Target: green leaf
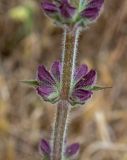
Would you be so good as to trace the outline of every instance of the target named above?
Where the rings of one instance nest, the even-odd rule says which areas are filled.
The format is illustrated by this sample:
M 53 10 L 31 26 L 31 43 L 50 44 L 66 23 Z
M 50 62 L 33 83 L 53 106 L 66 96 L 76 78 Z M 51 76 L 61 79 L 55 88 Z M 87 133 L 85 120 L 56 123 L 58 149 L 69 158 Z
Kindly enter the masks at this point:
M 99 91 L 100 90 L 112 88 L 113 87 L 107 87 L 95 86 L 87 86 L 83 88 L 86 90 L 95 91 Z
M 23 82 L 21 83 L 27 84 L 33 87 L 35 87 L 39 86 L 39 82 L 36 80 L 24 80 L 20 82 Z

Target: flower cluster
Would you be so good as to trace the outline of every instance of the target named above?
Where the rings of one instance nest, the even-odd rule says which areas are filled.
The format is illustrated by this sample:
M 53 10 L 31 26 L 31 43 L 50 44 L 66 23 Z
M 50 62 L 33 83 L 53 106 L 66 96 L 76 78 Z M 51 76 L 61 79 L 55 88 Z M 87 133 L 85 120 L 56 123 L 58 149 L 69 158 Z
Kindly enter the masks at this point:
M 104 3 L 104 0 L 85 0 L 79 1 L 74 4 L 68 0 L 55 0 L 52 2 L 51 2 L 48 0 L 44 0 L 41 4 L 43 11 L 50 17 L 54 19 L 55 19 L 56 22 L 63 25 L 64 24 L 71 27 L 76 26 L 84 27 L 85 26 L 97 19 L 102 8 Z
M 79 152 L 80 147 L 79 143 L 74 143 L 70 145 L 65 148 L 64 156 L 66 160 L 67 159 L 69 158 L 70 159 L 75 159 L 75 158 Z M 48 141 L 44 139 L 43 138 L 40 142 L 39 146 L 39 150 L 40 152 L 47 160 L 50 159 L 51 151 L 52 150 L 50 145 Z
M 59 61 L 55 61 L 52 65 L 50 71 L 47 71 L 47 70 L 44 65 L 39 65 L 37 73 L 37 79 L 38 85 L 36 89 L 38 94 L 46 101 L 53 103 L 57 102 L 60 98 L 61 84 L 62 69 L 62 65 Z M 74 75 L 71 89 L 70 94 L 68 101 L 69 101 L 71 105 L 79 104 L 83 104 L 85 103 L 87 99 L 89 99 L 92 95 L 93 94 L 92 89 L 96 79 L 96 72 L 97 71 L 93 70 L 88 71 L 88 67 L 86 65 L 82 65 L 79 67 L 75 69 Z
M 30 80 L 22 81 L 22 82 L 32 86 L 35 88 L 38 94 L 39 95 L 45 100 L 43 101 L 47 101 L 51 103 L 55 103 L 59 101 L 61 97 L 60 98 L 61 93 L 61 89 L 62 73 L 62 66 L 61 62 L 57 61 L 55 61 L 52 65 L 49 72 L 44 65 L 40 65 L 38 66 L 37 75 L 37 80 Z M 78 67 L 77 66 L 74 72 L 73 79 L 71 86 L 68 102 L 73 106 L 77 104 L 83 104 L 93 95 L 93 91 L 104 90 L 102 89 L 112 88 L 110 87 L 106 87 L 96 86 L 95 84 L 97 76 L 97 75 L 96 71 L 92 69 L 90 70 L 89 71 L 87 65 L 83 64 Z

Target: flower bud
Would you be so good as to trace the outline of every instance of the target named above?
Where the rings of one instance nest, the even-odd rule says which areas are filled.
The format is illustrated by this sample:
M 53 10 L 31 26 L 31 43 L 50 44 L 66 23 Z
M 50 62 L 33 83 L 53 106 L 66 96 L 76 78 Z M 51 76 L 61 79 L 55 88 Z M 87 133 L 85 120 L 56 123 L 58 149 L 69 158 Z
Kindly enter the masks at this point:
M 86 6 L 84 10 L 81 12 L 81 16 L 84 18 L 86 18 L 90 20 L 95 20 L 99 15 L 101 9 L 104 3 L 104 0 L 91 0 Z
M 39 145 L 39 149 L 41 153 L 45 156 L 49 156 L 51 152 L 51 149 L 49 144 L 48 141 L 47 141 L 44 139 L 42 139 Z
M 69 157 L 73 157 L 76 156 L 79 151 L 80 147 L 79 143 L 74 143 L 70 145 L 69 145 L 66 150 L 65 155 L 65 156 L 71 158 Z

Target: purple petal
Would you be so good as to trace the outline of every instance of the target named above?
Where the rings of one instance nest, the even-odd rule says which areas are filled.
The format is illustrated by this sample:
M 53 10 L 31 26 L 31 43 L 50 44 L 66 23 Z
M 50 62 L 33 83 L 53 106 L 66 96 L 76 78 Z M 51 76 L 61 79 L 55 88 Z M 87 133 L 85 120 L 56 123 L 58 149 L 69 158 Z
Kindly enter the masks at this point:
M 49 142 L 44 139 L 42 139 L 39 145 L 39 149 L 42 154 L 47 155 L 49 156 L 51 152 L 51 148 L 50 147 Z
M 50 85 L 55 84 L 55 82 L 52 76 L 51 75 L 46 69 L 44 65 L 39 65 L 38 70 L 38 74 L 37 72 L 38 76 L 38 78 L 41 82 L 42 80 L 42 83 L 47 83 L 45 84 Z
M 68 0 L 61 0 L 61 4 L 59 8 L 60 8 L 60 11 L 63 16 L 63 17 L 67 18 L 71 18 L 74 14 L 76 9 L 72 6 L 69 4 Z
M 46 97 L 47 95 L 47 97 L 54 92 L 54 88 L 53 87 L 45 86 L 41 86 L 36 89 L 38 94 L 43 97 Z
M 89 2 L 86 7 L 81 13 L 81 16 L 85 17 L 89 19 L 93 20 L 97 18 L 102 7 L 104 3 L 104 0 L 93 0 Z
M 51 69 L 51 73 L 55 79 L 59 82 L 60 82 L 60 78 L 62 66 L 60 62 L 59 61 L 55 61 L 52 66 Z
M 65 154 L 67 157 L 75 156 L 79 151 L 80 147 L 79 143 L 73 143 L 75 144 L 71 144 L 71 145 L 67 147 Z
M 80 79 L 75 86 L 75 88 L 83 88 L 85 86 L 93 85 L 94 84 L 96 80 L 97 74 L 95 70 L 90 70 L 87 74 Z
M 74 90 L 74 93 L 73 91 L 71 99 L 74 103 L 78 103 L 81 104 L 85 103 L 85 101 L 89 99 L 90 97 L 91 99 L 91 97 L 93 93 L 94 92 L 84 90 L 82 89 L 76 89 L 78 90 Z
M 85 76 L 88 71 L 88 69 L 87 65 L 81 65 L 80 67 L 76 68 L 74 75 L 74 81 L 78 82 L 77 81 L 82 77 Z
M 58 9 L 56 5 L 50 2 L 45 1 L 41 3 L 41 6 L 42 8 L 45 12 L 50 14 L 55 13 L 59 10 Z

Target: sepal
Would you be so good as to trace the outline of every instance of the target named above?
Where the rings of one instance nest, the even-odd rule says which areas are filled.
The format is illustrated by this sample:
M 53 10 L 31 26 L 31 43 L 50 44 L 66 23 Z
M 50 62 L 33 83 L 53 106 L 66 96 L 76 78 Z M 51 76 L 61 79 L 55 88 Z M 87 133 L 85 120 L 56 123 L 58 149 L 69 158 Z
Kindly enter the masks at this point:
M 21 82 L 25 84 L 29 85 L 33 87 L 36 87 L 40 85 L 38 81 L 36 80 L 22 80 Z
M 108 87 L 96 86 L 85 86 L 84 89 L 90 91 L 97 91 L 107 89 L 109 89 L 113 87 Z

